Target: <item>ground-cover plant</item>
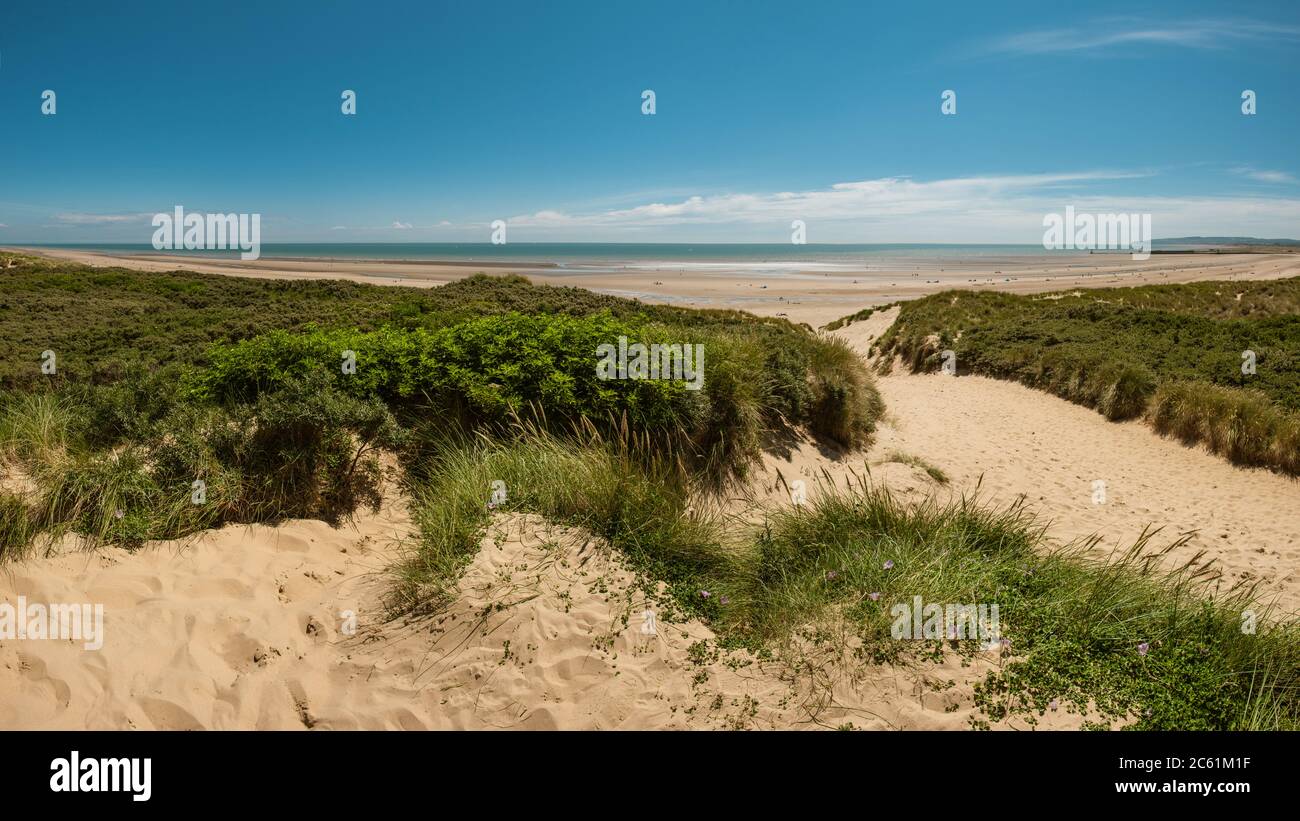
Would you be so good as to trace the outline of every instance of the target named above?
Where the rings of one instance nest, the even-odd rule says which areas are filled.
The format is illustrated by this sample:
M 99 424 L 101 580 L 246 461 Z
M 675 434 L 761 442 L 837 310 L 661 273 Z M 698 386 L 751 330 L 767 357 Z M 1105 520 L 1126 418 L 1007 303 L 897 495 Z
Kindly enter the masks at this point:
M 1291 311 L 1300 299 L 1300 279 L 1253 283 L 1216 282 L 1027 296 L 985 292 L 949 291 L 904 304 L 896 322 L 881 338 L 878 349 L 888 357 L 898 356 L 912 371 L 938 370 L 945 349 L 955 352 L 957 373 L 973 373 L 1019 381 L 1095 409 L 1114 421 L 1144 416 L 1161 433 L 1174 433 L 1187 442 L 1200 442 L 1238 464 L 1265 466 L 1295 474 L 1300 455 L 1295 448 L 1300 402 L 1300 316 Z
M 636 324 L 655 323 L 680 329 L 744 331 L 761 339 L 766 353 L 774 359 L 788 359 L 790 353 L 803 354 L 817 345 L 817 336 L 781 318 L 762 318 L 731 310 L 702 310 L 650 304 L 575 288 L 534 285 L 519 276 L 472 276 L 434 289 L 370 285 L 346 281 L 257 279 L 179 271 L 165 273 L 89 267 L 75 263 L 21 255 L 5 256 L 18 264 L 0 270 L 0 388 L 41 386 L 62 381 L 116 382 L 139 362 L 152 371 L 172 363 L 206 365 L 213 343 L 229 343 L 277 330 L 302 330 L 309 327 L 375 330 L 383 327 L 432 329 L 501 314 L 586 316 L 603 312 Z M 42 352 L 54 351 L 59 369 L 52 377 L 40 370 Z
M 589 530 L 622 554 L 652 590 L 663 581 L 671 608 L 709 623 L 723 644 L 763 653 L 830 617 L 853 628 L 854 652 L 863 663 L 904 663 L 951 649 L 968 656 L 984 650 L 975 630 L 954 640 L 895 638 L 896 604 L 911 608 L 916 596 L 938 605 L 998 605 L 1000 665 L 978 688 L 978 703 L 990 721 L 1014 715 L 1032 720 L 1049 709 L 1071 709 L 1098 717 L 1098 725 L 1161 729 L 1295 729 L 1300 713 L 1300 629 L 1294 621 L 1279 621 L 1243 587 L 1211 594 L 1212 574 L 1195 562 L 1164 570 L 1150 532 L 1128 550 L 1101 560 L 1095 542 L 1052 548 L 1031 512 L 1018 505 L 994 510 L 973 499 L 904 503 L 866 480 L 850 479 L 843 487 L 824 486 L 807 505 L 769 511 L 757 520 L 741 520 L 713 511 L 674 479 L 674 471 L 652 468 L 595 436 L 580 448 L 532 430 L 510 441 L 482 439 L 449 444 L 413 482 L 421 540 L 401 569 L 399 610 L 436 610 L 476 551 L 493 510 L 525 511 Z M 492 502 L 493 481 L 505 483 L 506 498 Z M 1254 633 L 1243 630 L 1243 613 L 1254 612 Z
M 220 521 L 272 521 L 293 517 L 319 518 L 334 525 L 360 507 L 378 508 L 380 501 L 379 451 L 400 449 L 404 433 L 382 402 L 347 395 L 320 375 L 310 375 L 281 384 L 276 390 L 262 393 L 253 402 L 214 409 L 183 408 L 158 427 L 147 443 L 157 478 L 172 487 L 190 486 L 195 478 L 214 477 L 220 489 L 218 509 Z

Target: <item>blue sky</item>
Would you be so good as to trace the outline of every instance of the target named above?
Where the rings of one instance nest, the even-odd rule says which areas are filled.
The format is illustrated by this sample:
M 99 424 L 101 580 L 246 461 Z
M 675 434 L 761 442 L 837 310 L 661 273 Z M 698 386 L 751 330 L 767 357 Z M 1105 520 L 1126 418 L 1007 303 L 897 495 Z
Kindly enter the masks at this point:
M 1300 236 L 1300 4 L 1292 2 L 1022 3 L 712 2 L 266 2 L 253 3 L 8 3 L 0 11 L 0 242 L 150 242 L 152 213 L 172 210 L 262 213 L 263 241 L 488 241 L 491 220 L 508 219 L 511 241 L 788 241 L 793 218 L 806 221 L 809 242 L 1039 242 L 1043 213 L 1062 210 L 1150 212 L 1157 237 L 1193 234 Z M 358 93 L 356 117 L 339 111 L 344 88 Z M 1241 114 L 1242 90 L 1256 91 L 1258 114 Z M 941 93 L 957 92 L 957 115 L 941 114 Z M 641 114 L 642 90 L 656 91 L 656 114 Z M 45 89 L 57 93 L 57 114 L 40 113 Z

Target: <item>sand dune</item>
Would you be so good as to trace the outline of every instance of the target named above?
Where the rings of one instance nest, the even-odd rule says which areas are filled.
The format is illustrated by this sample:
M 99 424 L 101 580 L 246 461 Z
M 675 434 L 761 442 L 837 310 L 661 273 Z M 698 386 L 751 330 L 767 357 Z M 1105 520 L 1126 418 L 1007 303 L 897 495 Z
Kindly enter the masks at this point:
M 366 669 L 350 666 L 338 647 L 343 610 L 358 610 L 362 626 L 374 616 L 392 538 L 410 529 L 403 512 L 391 507 L 377 516 L 365 516 L 337 531 L 320 521 L 295 521 L 279 527 L 232 526 L 202 534 L 191 542 L 154 544 L 133 552 L 116 547 L 84 552 L 74 550 L 0 567 L 0 597 L 12 603 L 21 595 L 31 602 L 103 602 L 105 614 L 103 649 L 88 652 L 76 641 L 34 640 L 0 642 L 0 728 L 178 729 L 302 727 L 311 711 L 367 700 Z M 384 718 L 397 725 L 400 711 Z
M 383 621 L 384 570 L 398 557 L 413 528 L 400 498 L 390 493 L 388 505 L 336 530 L 316 521 L 221 529 L 184 543 L 155 543 L 133 553 L 116 547 L 88 553 L 69 550 L 5 566 L 0 573 L 0 600 L 104 603 L 107 617 L 104 647 L 92 652 L 69 640 L 0 641 L 0 728 L 534 728 L 810 728 L 825 727 L 962 729 L 973 715 L 971 685 L 999 661 L 993 653 L 964 668 L 957 660 L 911 669 L 835 666 L 833 647 L 787 647 L 812 658 L 827 677 L 792 676 L 788 666 L 736 656 L 699 655 L 711 632 L 697 621 L 673 622 L 635 586 L 617 556 L 582 534 L 521 515 L 497 515 L 449 610 L 434 619 Z M 1148 524 L 1166 527 L 1165 538 L 1196 529 L 1180 560 L 1201 549 L 1225 570 L 1223 584 L 1252 579 L 1290 611 L 1300 599 L 1300 512 L 1296 481 L 1263 471 L 1237 468 L 1209 453 L 1160 438 L 1139 423 L 1114 424 L 1092 411 L 1018 385 L 976 377 L 891 375 L 879 381 L 890 414 L 870 452 L 846 458 L 807 441 L 768 459 L 758 487 L 777 499 L 776 469 L 789 480 L 826 470 L 838 478 L 866 459 L 874 478 L 910 495 L 970 491 L 982 479 L 982 496 L 1003 503 L 1024 493 L 1060 541 L 1096 532 L 1110 544 L 1128 545 Z M 892 310 L 837 332 L 862 351 L 892 320 Z M 953 479 L 946 489 L 915 467 L 883 461 L 896 449 L 932 462 Z M 1081 718 L 1063 713 L 1045 716 L 1043 727 L 1075 727 Z M 1107 482 L 1107 502 L 1094 505 L 1092 482 Z M 656 612 L 654 633 L 645 631 L 646 611 Z
M 337 530 L 318 522 L 296 521 L 277 527 L 226 528 L 186 544 L 160 543 L 134 553 L 114 549 L 38 559 L 12 566 L 0 586 L 7 600 L 21 594 L 38 601 L 104 601 L 108 615 L 104 648 L 86 653 L 79 643 L 28 640 L 0 645 L 0 728 L 281 729 L 483 729 L 822 728 L 826 727 L 962 729 L 972 715 L 971 686 L 998 662 L 995 651 L 964 667 L 957 658 L 905 670 L 882 667 L 824 676 L 793 675 L 781 662 L 699 652 L 714 637 L 696 621 L 674 622 L 659 614 L 615 556 L 590 538 L 525 515 L 497 515 L 449 610 L 432 619 L 382 622 L 383 569 L 411 528 L 399 504 Z M 1062 712 L 1044 717 L 1043 727 L 1074 727 L 1082 719 Z M 347 636 L 340 613 L 355 610 L 359 629 Z M 800 647 L 806 657 L 829 662 L 828 648 Z M 650 632 L 647 611 L 657 613 Z

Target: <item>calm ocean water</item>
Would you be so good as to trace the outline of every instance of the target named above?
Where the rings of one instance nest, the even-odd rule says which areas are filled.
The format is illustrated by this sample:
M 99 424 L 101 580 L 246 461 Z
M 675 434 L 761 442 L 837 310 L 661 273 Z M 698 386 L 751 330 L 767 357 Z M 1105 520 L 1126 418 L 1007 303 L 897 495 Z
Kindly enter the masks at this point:
M 1078 252 L 1047 252 L 1040 245 L 978 244 L 834 244 L 706 243 L 684 244 L 650 243 L 517 243 L 496 246 L 489 243 L 263 243 L 261 258 L 305 258 L 316 259 L 528 263 L 546 265 L 576 273 L 628 270 L 743 270 L 759 273 L 910 270 L 927 270 L 965 265 L 1022 264 L 1048 256 L 1071 256 Z M 147 244 L 89 244 L 49 246 L 119 254 L 172 254 L 178 256 L 235 257 L 237 252 L 223 251 L 159 252 Z

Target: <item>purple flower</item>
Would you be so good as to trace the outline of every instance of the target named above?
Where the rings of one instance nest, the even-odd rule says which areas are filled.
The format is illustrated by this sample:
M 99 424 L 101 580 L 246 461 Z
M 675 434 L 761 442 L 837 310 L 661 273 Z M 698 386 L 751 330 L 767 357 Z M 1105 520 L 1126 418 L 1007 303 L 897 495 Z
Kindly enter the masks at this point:
M 706 599 L 710 597 L 711 593 L 706 590 L 700 590 L 699 592 L 701 597 Z
M 893 560 L 886 560 L 883 564 L 883 569 L 888 570 L 892 569 L 894 566 Z
M 1145 642 L 1141 642 L 1137 647 L 1139 655 L 1144 656 L 1148 654 L 1150 647 L 1149 643 Z
M 729 603 L 729 598 L 726 594 L 719 597 L 719 603 L 725 607 Z
M 1051 710 L 1056 711 L 1059 706 L 1059 699 L 1053 699 L 1049 702 L 1049 706 Z
M 832 581 L 836 579 L 839 575 L 838 571 L 831 570 L 826 573 L 826 578 L 828 581 Z
M 881 592 L 871 592 L 869 595 L 872 601 L 878 601 L 881 596 Z

